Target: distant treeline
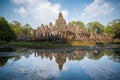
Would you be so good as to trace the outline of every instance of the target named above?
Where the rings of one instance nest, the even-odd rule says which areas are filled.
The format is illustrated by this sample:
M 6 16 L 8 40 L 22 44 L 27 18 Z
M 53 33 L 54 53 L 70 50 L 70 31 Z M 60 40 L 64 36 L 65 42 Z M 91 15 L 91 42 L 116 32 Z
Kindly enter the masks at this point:
M 7 21 L 4 17 L 0 17 L 0 40 L 3 41 L 8 41 L 15 40 L 17 39 L 17 35 L 20 34 L 30 34 L 30 31 L 33 30 L 32 26 L 27 23 L 24 25 L 23 26 L 20 22 L 16 21 L 12 21 L 11 23 Z M 95 31 L 96 26 L 99 30 L 98 33 L 104 33 L 110 36 L 114 39 L 118 38 L 119 40 L 120 38 L 120 19 L 115 19 L 117 20 L 112 20 L 114 21 L 110 22 L 105 26 L 100 23 L 101 22 L 96 21 L 87 23 L 86 25 L 81 21 L 71 21 L 71 22 L 73 25 L 77 23 L 78 24 L 79 24 L 81 28 L 83 28 L 89 33 L 94 33 Z
M 26 23 L 27 24 L 23 25 L 19 22 L 17 21 L 12 21 L 11 23 L 7 21 L 4 17 L 0 17 L 0 40 L 4 41 L 8 41 L 15 40 L 17 39 L 17 35 L 20 34 L 29 34 L 32 29 L 32 27 L 30 25 Z

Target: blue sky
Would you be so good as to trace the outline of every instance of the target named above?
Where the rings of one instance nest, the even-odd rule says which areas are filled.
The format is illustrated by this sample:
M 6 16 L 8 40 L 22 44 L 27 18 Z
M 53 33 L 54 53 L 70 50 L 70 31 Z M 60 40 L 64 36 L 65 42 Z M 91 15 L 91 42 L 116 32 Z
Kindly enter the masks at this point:
M 86 25 L 89 22 L 95 21 L 99 21 L 100 22 L 104 25 L 105 25 L 109 22 L 115 19 L 120 19 L 120 0 L 0 0 L 0 17 L 5 17 L 9 22 L 16 21 L 20 22 L 23 26 L 25 23 L 29 23 L 33 28 L 36 28 L 42 24 L 49 24 L 49 22 L 53 22 L 53 25 L 58 16 L 58 13 L 61 12 L 63 13 L 64 18 L 67 22 L 74 21 L 72 20 L 78 21 L 76 20 L 83 21 Z

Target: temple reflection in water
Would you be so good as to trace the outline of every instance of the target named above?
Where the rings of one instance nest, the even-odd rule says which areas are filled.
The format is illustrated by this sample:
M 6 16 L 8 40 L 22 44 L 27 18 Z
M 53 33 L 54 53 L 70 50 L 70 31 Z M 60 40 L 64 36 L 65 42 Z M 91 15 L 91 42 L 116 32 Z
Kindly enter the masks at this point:
M 87 52 L 85 51 L 81 51 L 77 50 L 72 52 L 63 52 L 65 53 L 59 52 L 53 52 L 55 53 L 51 52 L 43 52 L 38 50 L 37 52 L 36 50 L 34 55 L 37 56 L 35 57 L 41 56 L 42 60 L 44 58 L 49 58 L 49 60 L 52 60 L 54 57 L 57 64 L 58 64 L 59 70 L 62 70 L 63 66 L 66 61 L 66 59 L 71 60 L 80 60 L 84 58 Z
M 70 60 L 69 61 L 73 60 L 77 60 L 79 61 L 85 58 L 86 57 L 90 59 L 98 60 L 104 56 L 105 55 L 109 56 L 109 58 L 113 60 L 118 62 L 120 61 L 120 57 L 118 53 L 120 52 L 108 50 L 101 51 L 103 50 L 92 50 L 86 51 L 88 50 L 81 50 L 77 49 L 72 51 L 68 50 L 69 51 L 65 50 L 59 50 L 61 51 L 57 50 L 59 51 L 51 50 L 52 51 L 46 50 L 31 50 L 23 51 L 24 54 L 22 54 L 25 58 L 29 58 L 30 55 L 34 54 L 35 57 L 40 57 L 42 59 L 50 59 L 48 60 L 52 61 L 53 57 L 58 65 L 60 71 L 61 70 L 62 70 L 63 67 L 66 62 L 66 60 Z M 10 59 L 16 61 L 22 58 L 20 57 L 22 56 L 18 55 L 13 57 L 12 56 L 8 57 L 0 57 L 0 66 L 4 66 L 8 59 Z

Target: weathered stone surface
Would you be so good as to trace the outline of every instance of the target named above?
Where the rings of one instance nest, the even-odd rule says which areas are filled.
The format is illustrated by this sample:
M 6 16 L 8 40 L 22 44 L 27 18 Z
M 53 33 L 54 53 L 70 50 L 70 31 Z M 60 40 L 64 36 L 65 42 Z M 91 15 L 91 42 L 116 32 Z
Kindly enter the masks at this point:
M 41 26 L 36 29 L 38 30 L 31 30 L 30 34 L 28 35 L 19 35 L 18 38 L 20 40 L 36 40 L 34 39 L 39 40 L 49 40 L 56 41 L 71 40 L 75 40 L 88 41 L 92 41 L 90 40 L 94 41 L 105 40 L 110 39 L 108 40 L 112 39 L 106 34 L 104 34 L 100 33 L 102 34 L 92 33 L 87 32 L 85 28 L 83 28 L 77 23 L 73 25 L 70 21 L 67 26 L 66 22 L 67 21 L 65 21 L 63 16 L 61 12 L 60 12 L 56 21 L 55 20 L 55 25 L 53 25 L 51 21 L 49 24 L 49 26 L 47 25 L 44 26 L 42 23 Z
M 51 31 L 55 30 L 54 29 L 52 22 L 50 22 L 49 25 L 50 32 Z
M 63 18 L 62 13 L 59 13 L 58 19 L 56 20 L 55 24 L 54 28 L 55 26 L 55 30 L 59 31 L 63 31 L 66 30 L 66 25 L 67 27 L 66 22 Z
M 68 27 L 67 27 L 69 31 L 73 32 L 74 33 L 75 33 L 75 29 L 74 25 L 70 22 L 68 23 Z

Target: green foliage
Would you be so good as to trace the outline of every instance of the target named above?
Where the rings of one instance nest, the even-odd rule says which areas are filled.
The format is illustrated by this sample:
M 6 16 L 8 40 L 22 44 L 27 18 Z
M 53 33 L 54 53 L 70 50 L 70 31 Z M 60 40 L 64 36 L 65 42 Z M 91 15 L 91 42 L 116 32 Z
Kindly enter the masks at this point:
M 105 29 L 105 31 L 106 33 L 111 35 L 115 38 L 119 38 L 120 40 L 120 19 L 116 19 L 116 20 L 111 21 L 113 22 L 109 22 Z
M 23 27 L 20 22 L 14 21 L 11 23 L 8 24 L 10 25 L 12 30 L 17 34 L 29 34 L 32 28 L 29 24 L 26 23 Z
M 29 34 L 32 29 L 32 27 L 28 24 L 26 23 L 23 27 L 23 33 L 25 34 Z
M 20 23 L 16 21 L 11 22 L 13 23 L 9 23 L 9 24 L 11 28 L 15 33 L 16 34 L 20 34 L 22 28 Z
M 104 29 L 105 33 L 106 33 L 111 36 L 114 36 L 115 31 L 112 26 L 108 25 L 105 27 L 105 31 Z
M 88 33 L 89 32 L 93 32 L 100 33 L 104 32 L 104 27 L 100 22 L 96 21 L 95 22 L 91 22 L 87 24 Z
M 115 34 L 114 38 L 119 38 L 120 40 L 120 31 L 117 31 Z
M 85 28 L 85 24 L 81 21 L 72 21 L 71 23 L 74 25 L 78 24 L 80 27 Z
M 13 30 L 11 30 L 10 26 L 9 26 L 7 21 L 6 21 L 4 17 L 0 17 L 0 40 L 1 40 L 5 41 L 3 40 L 8 41 L 15 39 L 16 39 L 16 36 Z
M 20 22 L 16 21 L 11 22 L 13 23 L 8 23 L 5 19 L 4 17 L 0 17 L 0 40 L 6 40 L 4 41 L 9 40 L 11 40 L 16 39 L 18 34 L 29 34 L 32 28 L 30 25 L 26 23 L 23 27 Z

